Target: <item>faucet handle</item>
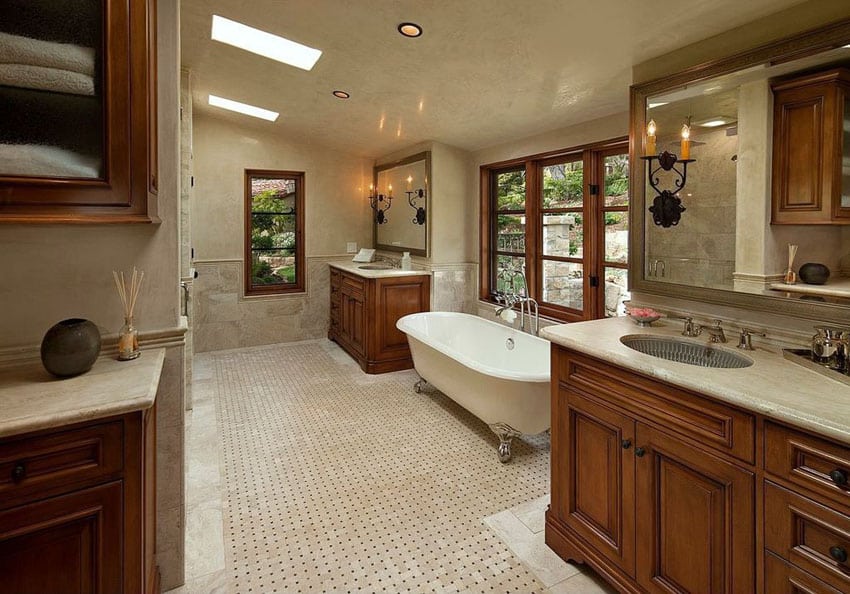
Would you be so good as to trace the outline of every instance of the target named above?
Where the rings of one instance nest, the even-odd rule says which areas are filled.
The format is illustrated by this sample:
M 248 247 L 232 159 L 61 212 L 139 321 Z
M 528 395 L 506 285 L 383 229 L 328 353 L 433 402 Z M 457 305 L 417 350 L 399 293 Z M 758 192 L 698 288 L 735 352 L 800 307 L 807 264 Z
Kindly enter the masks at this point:
M 766 337 L 766 333 L 753 330 L 749 328 L 743 327 L 741 331 L 737 348 L 744 350 L 755 350 L 751 342 L 751 338 L 753 335 L 757 336 Z
M 687 337 L 694 337 L 699 335 L 699 329 L 694 327 L 693 321 L 693 317 L 689 316 L 669 316 L 673 319 L 676 319 L 684 321 L 684 325 L 683 330 L 681 334 Z

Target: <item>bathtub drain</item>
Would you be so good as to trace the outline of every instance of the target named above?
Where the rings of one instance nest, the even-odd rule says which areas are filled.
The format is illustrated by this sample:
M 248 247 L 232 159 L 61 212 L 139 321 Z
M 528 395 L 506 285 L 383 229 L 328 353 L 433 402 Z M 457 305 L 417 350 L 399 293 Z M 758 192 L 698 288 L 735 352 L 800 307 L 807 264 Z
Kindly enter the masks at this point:
M 514 340 L 512 338 L 508 338 L 506 341 L 506 346 L 507 350 L 513 350 L 515 346 Z

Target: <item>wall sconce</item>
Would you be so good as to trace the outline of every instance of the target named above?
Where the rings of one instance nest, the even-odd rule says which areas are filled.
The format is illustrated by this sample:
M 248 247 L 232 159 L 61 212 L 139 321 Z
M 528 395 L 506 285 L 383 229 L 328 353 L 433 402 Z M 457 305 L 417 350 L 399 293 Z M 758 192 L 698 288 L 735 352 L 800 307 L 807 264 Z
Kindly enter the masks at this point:
M 419 199 L 425 200 L 426 196 L 426 191 L 421 188 L 413 191 L 412 186 L 413 176 L 408 176 L 407 181 L 407 190 L 406 192 L 409 204 L 416 212 L 412 222 L 417 225 L 424 225 L 426 221 L 426 211 L 424 205 L 418 206 L 416 202 Z
M 378 193 L 378 190 L 370 184 L 370 191 L 369 198 L 371 208 L 376 212 L 375 219 L 377 224 L 383 224 L 387 222 L 387 218 L 385 212 L 391 208 L 392 198 L 392 184 L 389 185 L 386 195 Z
M 690 117 L 682 127 L 680 151 L 681 158 L 666 150 L 660 154 L 656 154 L 656 135 L 657 129 L 654 120 L 650 120 L 647 127 L 646 150 L 648 154 L 640 158 L 648 163 L 648 182 L 657 194 L 649 210 L 652 214 L 654 224 L 667 228 L 678 224 L 682 214 L 686 209 L 681 204 L 681 200 L 677 195 L 685 186 L 687 178 L 687 164 L 696 161 L 690 158 Z M 679 178 L 674 180 L 675 190 L 659 189 L 660 180 L 657 174 L 661 171 L 673 171 Z M 681 164 L 681 169 L 677 168 L 676 164 Z M 657 159 L 658 165 L 654 164 Z

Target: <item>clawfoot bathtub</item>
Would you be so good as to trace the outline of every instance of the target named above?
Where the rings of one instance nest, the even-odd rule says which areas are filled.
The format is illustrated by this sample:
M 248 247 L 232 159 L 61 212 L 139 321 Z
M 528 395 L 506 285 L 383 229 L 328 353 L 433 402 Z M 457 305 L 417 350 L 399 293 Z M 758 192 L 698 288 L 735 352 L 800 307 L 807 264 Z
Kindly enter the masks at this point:
M 398 320 L 397 327 L 407 334 L 416 371 L 421 377 L 487 424 L 500 440 L 498 451 L 500 462 L 510 461 L 512 439 L 523 434 L 539 434 L 550 427 L 549 357 L 550 342 L 470 314 L 446 312 L 424 312 L 405 316 Z M 421 382 L 417 382 L 416 389 L 421 390 Z

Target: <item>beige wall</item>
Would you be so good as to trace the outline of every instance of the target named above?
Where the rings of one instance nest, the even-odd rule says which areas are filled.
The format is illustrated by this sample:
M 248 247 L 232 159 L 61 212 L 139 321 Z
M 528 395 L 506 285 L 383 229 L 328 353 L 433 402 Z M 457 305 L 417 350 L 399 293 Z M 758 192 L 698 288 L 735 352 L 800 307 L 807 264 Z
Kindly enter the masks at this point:
M 37 348 L 46 330 L 59 320 L 71 317 L 88 318 L 98 325 L 103 335 L 115 335 L 123 323 L 121 308 L 111 274 L 112 270 L 138 268 L 146 272 L 138 304 L 136 323 L 143 336 L 157 329 L 172 336 L 157 398 L 158 420 L 157 547 L 164 591 L 183 582 L 183 359 L 182 332 L 179 328 L 179 179 L 179 0 L 159 0 L 158 6 L 159 208 L 162 223 L 157 225 L 4 225 L 0 231 L 0 358 L 14 352 Z
M 199 276 L 194 282 L 194 347 L 196 352 L 234 348 L 320 337 L 328 332 L 329 298 L 327 260 L 345 256 L 346 242 L 353 241 L 363 248 L 372 244 L 372 227 L 367 197 L 372 168 L 372 161 L 321 147 L 291 143 L 274 134 L 245 129 L 213 117 L 196 114 L 193 123 L 194 166 L 195 184 L 191 202 L 191 215 L 195 263 Z M 246 168 L 305 171 L 305 202 L 306 294 L 245 298 L 243 294 L 244 204 L 244 172 Z

